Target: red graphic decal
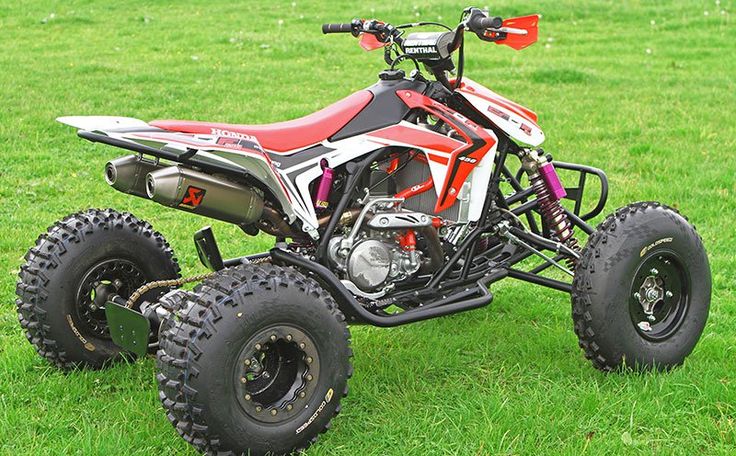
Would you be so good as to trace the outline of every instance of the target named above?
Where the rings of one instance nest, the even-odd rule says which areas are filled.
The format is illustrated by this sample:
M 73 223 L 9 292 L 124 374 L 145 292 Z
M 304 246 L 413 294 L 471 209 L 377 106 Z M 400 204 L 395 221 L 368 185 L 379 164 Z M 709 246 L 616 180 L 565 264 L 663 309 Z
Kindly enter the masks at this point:
M 507 114 L 491 105 L 490 106 L 489 104 L 488 111 L 497 116 L 507 121 L 510 119 L 510 116 Z
M 442 156 L 434 154 L 427 154 L 429 158 L 431 161 L 445 165 L 447 165 L 449 161 L 447 157 Z
M 203 199 L 206 192 L 204 189 L 198 188 L 190 185 L 187 189 L 186 193 L 181 202 L 180 205 L 184 205 L 189 206 L 194 208 L 198 207 L 201 203 Z
M 236 138 L 224 137 L 218 137 L 216 143 L 221 146 L 232 149 L 241 150 L 249 150 L 253 151 L 262 152 L 262 150 L 255 141 L 248 140 Z
M 463 146 L 452 151 L 449 158 L 447 174 L 441 188 L 434 212 L 439 213 L 451 207 L 457 199 L 461 187 L 473 169 L 496 143 L 496 138 L 469 120 L 460 115 L 461 122 L 458 122 L 458 117 L 456 112 L 440 103 L 414 91 L 406 90 L 400 90 L 396 93 L 409 108 L 420 108 L 441 119 L 453 128 L 465 142 Z M 428 159 L 435 161 L 431 154 Z
M 443 152 L 451 152 L 465 145 L 464 143 L 426 129 L 413 128 L 401 125 L 395 125 L 369 133 L 368 136 L 372 138 L 377 138 L 409 144 L 421 149 L 430 149 Z

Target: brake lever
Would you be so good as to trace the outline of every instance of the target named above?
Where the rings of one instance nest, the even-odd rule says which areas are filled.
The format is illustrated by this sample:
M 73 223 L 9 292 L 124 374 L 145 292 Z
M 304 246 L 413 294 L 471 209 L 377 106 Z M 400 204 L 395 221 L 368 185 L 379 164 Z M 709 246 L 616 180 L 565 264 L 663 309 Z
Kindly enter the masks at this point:
M 507 34 L 520 35 L 527 35 L 529 30 L 509 27 L 501 27 L 499 28 L 492 28 L 486 29 L 486 32 L 503 33 Z

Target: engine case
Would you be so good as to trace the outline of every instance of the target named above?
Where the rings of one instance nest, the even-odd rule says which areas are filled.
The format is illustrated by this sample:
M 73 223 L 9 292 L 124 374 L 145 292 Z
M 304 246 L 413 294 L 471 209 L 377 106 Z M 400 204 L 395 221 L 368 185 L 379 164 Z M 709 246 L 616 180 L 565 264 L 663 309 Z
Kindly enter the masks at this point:
M 378 291 L 394 282 L 402 281 L 418 271 L 422 263 L 422 253 L 418 251 L 407 251 L 403 250 L 396 239 L 396 233 L 389 231 L 370 231 L 366 233 L 361 233 L 360 238 L 347 253 L 340 251 L 340 243 L 344 240 L 342 236 L 335 237 L 330 242 L 328 252 L 331 261 L 341 271 L 361 290 L 367 293 Z

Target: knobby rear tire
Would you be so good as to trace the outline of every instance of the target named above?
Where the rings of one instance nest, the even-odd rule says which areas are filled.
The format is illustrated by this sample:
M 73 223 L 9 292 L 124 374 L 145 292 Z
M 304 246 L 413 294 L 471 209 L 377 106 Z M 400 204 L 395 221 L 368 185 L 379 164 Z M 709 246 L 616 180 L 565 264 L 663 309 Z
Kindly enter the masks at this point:
M 178 291 L 170 293 L 164 299 L 179 300 L 166 306 L 180 309 L 162 321 L 157 362 L 159 395 L 169 420 L 181 436 L 198 450 L 208 454 L 287 454 L 307 448 L 330 427 L 331 420 L 340 410 L 340 399 L 347 395 L 347 381 L 352 374 L 350 336 L 344 317 L 332 297 L 313 280 L 292 269 L 266 264 L 249 264 L 226 269 L 197 286 L 193 292 Z M 265 423 L 273 417 L 265 409 L 262 416 L 255 415 L 243 405 L 243 391 L 238 381 L 233 381 L 233 371 L 243 365 L 238 353 L 258 332 L 270 334 L 270 328 L 283 324 L 296 327 L 311 338 L 319 355 L 320 373 L 314 380 L 313 393 L 292 408 L 291 416 L 278 423 Z M 278 410 L 278 417 L 285 413 L 283 407 Z
M 60 369 L 66 370 L 81 367 L 100 369 L 110 361 L 120 359 L 123 353 L 110 339 L 89 331 L 80 315 L 78 289 L 89 270 L 111 258 L 118 258 L 137 268 L 143 281 L 178 278 L 180 269 L 173 251 L 164 237 L 148 223 L 128 213 L 121 213 L 111 209 L 89 209 L 68 216 L 49 227 L 47 232 L 41 235 L 25 256 L 26 263 L 21 266 L 16 287 L 18 317 L 28 339 L 38 353 Z M 156 295 L 164 290 L 156 290 Z

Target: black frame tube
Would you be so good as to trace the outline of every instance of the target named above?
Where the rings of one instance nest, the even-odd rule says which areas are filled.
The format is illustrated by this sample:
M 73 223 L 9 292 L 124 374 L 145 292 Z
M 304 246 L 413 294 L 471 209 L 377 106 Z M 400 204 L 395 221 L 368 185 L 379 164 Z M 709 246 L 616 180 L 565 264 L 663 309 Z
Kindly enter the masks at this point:
M 507 270 L 508 274 L 508 277 L 542 286 L 569 293 L 571 292 L 572 288 L 571 284 L 546 277 L 533 273 L 518 270 L 511 268 Z
M 318 263 L 278 248 L 274 248 L 270 253 L 274 262 L 291 266 L 307 271 L 314 275 L 318 281 L 327 287 L 345 315 L 354 324 L 369 324 L 380 327 L 393 327 L 483 307 L 491 303 L 494 295 L 487 289 L 490 284 L 507 276 L 507 272 L 503 270 L 492 271 L 478 281 L 474 290 L 480 295 L 474 298 L 462 299 L 469 295 L 461 292 L 460 296 L 449 296 L 421 307 L 417 307 L 397 314 L 376 314 L 366 309 L 328 268 Z

